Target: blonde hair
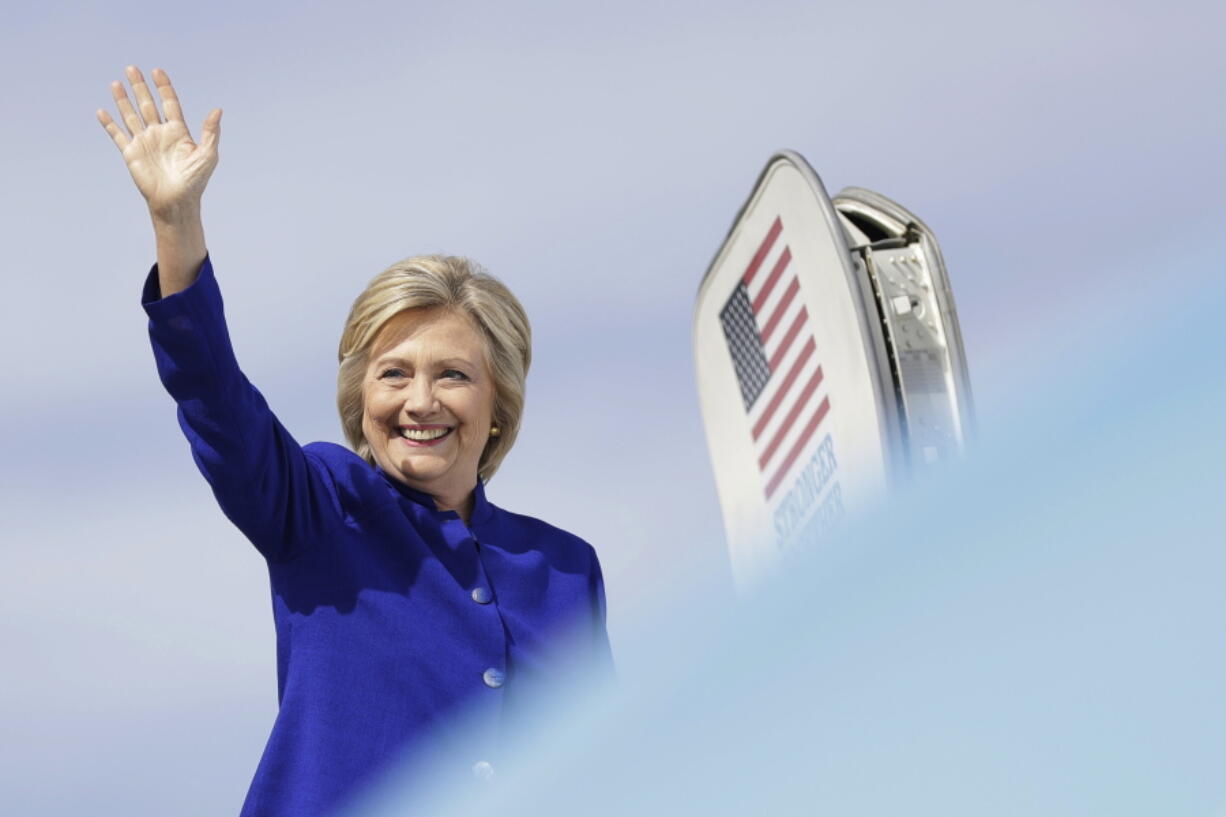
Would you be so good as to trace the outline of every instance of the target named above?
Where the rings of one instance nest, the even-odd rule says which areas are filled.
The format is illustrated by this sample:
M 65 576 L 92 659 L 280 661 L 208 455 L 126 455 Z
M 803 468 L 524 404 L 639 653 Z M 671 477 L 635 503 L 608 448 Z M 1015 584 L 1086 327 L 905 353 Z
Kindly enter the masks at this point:
M 490 437 L 478 462 L 478 472 L 483 481 L 489 481 L 513 445 L 521 423 L 527 374 L 531 359 L 531 328 L 523 307 L 507 287 L 470 259 L 436 254 L 411 257 L 395 263 L 374 277 L 353 303 L 340 340 L 337 404 L 345 437 L 355 452 L 373 466 L 375 461 L 362 429 L 364 409 L 363 387 L 372 346 L 382 327 L 397 314 L 418 307 L 448 307 L 470 317 L 485 339 L 494 388 L 493 423 L 502 433 Z

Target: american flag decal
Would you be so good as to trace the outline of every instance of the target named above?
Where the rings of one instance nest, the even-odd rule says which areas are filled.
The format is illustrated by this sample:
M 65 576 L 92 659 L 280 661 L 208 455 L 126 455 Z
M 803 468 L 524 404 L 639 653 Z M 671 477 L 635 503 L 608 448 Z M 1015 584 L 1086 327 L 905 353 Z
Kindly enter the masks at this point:
M 764 479 L 766 496 L 769 500 L 812 439 L 830 409 L 829 397 L 821 388 L 823 376 L 808 312 L 799 294 L 799 280 L 790 265 L 793 256 L 782 236 L 782 220 L 777 217 L 719 315 L 752 431 L 758 466 Z

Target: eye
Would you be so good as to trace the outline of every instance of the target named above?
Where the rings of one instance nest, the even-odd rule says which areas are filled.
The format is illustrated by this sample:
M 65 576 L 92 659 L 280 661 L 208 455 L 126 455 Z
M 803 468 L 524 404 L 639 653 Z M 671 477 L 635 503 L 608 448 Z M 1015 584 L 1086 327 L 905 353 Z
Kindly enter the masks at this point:
M 468 376 L 464 373 L 455 369 L 447 369 L 442 372 L 441 376 L 445 379 L 468 380 Z
M 379 379 L 393 379 L 403 377 L 404 373 L 402 369 L 392 367 L 383 370 L 379 375 Z

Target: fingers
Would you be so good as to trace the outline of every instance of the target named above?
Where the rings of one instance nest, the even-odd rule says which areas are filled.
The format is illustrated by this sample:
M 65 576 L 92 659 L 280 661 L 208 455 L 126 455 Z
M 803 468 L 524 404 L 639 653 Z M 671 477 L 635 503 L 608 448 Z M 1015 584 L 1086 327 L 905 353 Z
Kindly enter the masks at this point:
M 145 125 L 129 101 L 126 90 L 121 81 L 112 81 L 111 86 L 112 95 L 123 121 L 127 128 L 130 135 L 134 136 L 144 130 Z
M 110 136 L 118 148 L 123 151 L 131 140 L 123 132 L 110 116 L 108 112 L 102 109 L 98 109 L 96 113 L 96 117 Z
M 222 114 L 222 109 L 218 108 L 211 111 L 206 118 L 202 127 L 202 136 L 200 146 L 212 152 L 216 152 L 219 141 L 220 131 L 220 122 Z
M 136 66 L 128 66 L 125 73 L 132 86 L 137 102 L 140 114 L 146 126 L 161 123 L 161 119 L 155 102 L 142 74 Z
M 106 111 L 101 109 L 96 112 L 96 116 L 121 151 L 140 133 L 147 128 L 162 123 L 157 106 L 141 72 L 134 66 L 128 66 L 124 72 L 131 85 L 139 107 L 139 112 L 134 108 L 122 81 L 111 82 L 112 95 L 127 130 L 126 134 Z M 186 126 L 179 100 L 168 75 L 161 68 L 154 68 L 152 74 L 167 122 L 178 121 Z M 215 152 L 219 141 L 222 109 L 213 109 L 205 119 L 202 143 L 208 150 Z
M 155 84 L 162 103 L 162 107 L 167 121 L 179 121 L 185 124 L 180 104 L 176 93 L 167 74 L 163 69 L 155 68 L 152 73 Z

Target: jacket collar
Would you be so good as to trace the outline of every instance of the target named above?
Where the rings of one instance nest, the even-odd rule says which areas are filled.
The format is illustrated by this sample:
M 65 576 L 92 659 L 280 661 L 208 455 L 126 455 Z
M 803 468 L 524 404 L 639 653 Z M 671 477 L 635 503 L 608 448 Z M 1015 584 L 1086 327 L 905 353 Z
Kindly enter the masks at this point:
M 454 511 L 439 511 L 433 496 L 425 492 L 414 489 L 386 473 L 381 467 L 376 466 L 376 470 L 388 484 L 403 496 L 435 514 L 450 517 L 459 515 Z M 486 521 L 492 512 L 492 507 L 486 500 L 483 481 L 479 476 L 473 491 L 474 503 L 470 523 L 478 523 Z

